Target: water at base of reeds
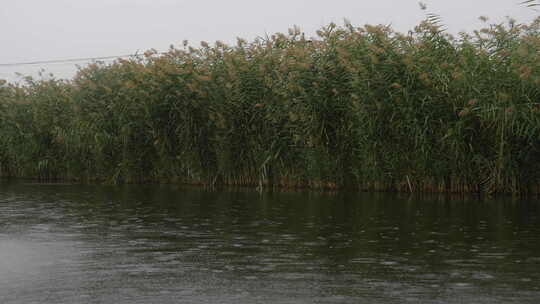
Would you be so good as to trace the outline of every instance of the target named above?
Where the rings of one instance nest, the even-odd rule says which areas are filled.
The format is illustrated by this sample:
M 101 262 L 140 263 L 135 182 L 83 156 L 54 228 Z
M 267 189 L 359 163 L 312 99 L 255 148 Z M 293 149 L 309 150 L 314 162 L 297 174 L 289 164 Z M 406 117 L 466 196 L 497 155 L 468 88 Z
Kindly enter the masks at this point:
M 0 183 L 0 302 L 4 304 L 27 303 L 130 303 L 423 303 L 440 303 L 531 304 L 540 302 L 540 202 L 536 200 L 501 198 L 484 201 L 474 198 L 431 195 L 415 196 L 391 194 L 313 193 L 259 193 L 252 191 L 211 191 L 156 185 L 114 186 L 20 183 Z

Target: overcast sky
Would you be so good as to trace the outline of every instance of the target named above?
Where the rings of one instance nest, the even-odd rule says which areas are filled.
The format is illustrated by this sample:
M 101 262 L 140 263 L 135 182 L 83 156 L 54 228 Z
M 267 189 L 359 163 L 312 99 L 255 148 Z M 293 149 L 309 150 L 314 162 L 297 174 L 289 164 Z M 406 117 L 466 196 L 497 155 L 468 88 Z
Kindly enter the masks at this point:
M 331 22 L 342 24 L 344 17 L 357 26 L 367 24 L 391 24 L 397 30 L 404 32 L 414 27 L 427 13 L 419 9 L 418 0 L 249 0 L 25 0 L 2 0 L 0 4 L 0 64 L 85 57 L 111 56 L 130 54 L 152 48 L 165 51 L 170 44 L 179 45 L 185 39 L 198 46 L 201 40 L 212 42 L 219 40 L 232 43 L 237 36 L 249 39 L 277 32 L 286 32 L 289 27 L 297 24 L 310 37 L 319 28 Z M 479 28 L 481 24 L 477 17 L 484 15 L 490 17 L 490 21 L 497 22 L 503 21 L 505 16 L 510 16 L 521 22 L 528 22 L 540 13 L 520 4 L 521 0 L 425 0 L 429 12 L 439 14 L 450 32 Z M 75 70 L 75 64 L 42 64 L 42 65 L 8 67 L 0 66 L 0 78 L 14 80 L 15 71 L 35 75 L 35 71 L 43 68 L 61 77 L 70 77 Z

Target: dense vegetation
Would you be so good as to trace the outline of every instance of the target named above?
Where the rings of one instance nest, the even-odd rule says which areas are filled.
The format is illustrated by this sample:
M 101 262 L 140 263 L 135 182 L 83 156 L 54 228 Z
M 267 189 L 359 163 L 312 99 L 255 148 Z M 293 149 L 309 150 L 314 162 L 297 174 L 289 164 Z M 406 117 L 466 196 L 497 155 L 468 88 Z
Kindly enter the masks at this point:
M 135 57 L 110 64 L 96 63 L 82 68 L 72 80 L 30 79 L 23 85 L 5 84 L 0 87 L 0 172 L 4 176 L 114 182 L 183 182 L 188 183 L 326 188 L 345 187 L 375 190 L 539 193 L 540 187 L 540 18 L 527 25 L 511 22 L 454 38 L 440 29 L 435 18 L 430 18 L 406 35 L 383 26 L 354 27 L 349 24 L 339 27 L 332 24 L 320 30 L 317 38 L 307 39 L 298 29 L 249 42 L 239 39 L 235 47 L 218 42 L 211 46 L 203 42 L 201 48 L 171 48 L 168 53 L 146 52 L 144 57 Z

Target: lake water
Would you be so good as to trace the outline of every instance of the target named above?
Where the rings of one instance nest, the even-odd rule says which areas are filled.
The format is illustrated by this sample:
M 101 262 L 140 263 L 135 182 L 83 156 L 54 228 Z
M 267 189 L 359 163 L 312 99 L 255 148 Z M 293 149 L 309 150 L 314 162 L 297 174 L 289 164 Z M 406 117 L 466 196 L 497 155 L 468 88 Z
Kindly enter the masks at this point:
M 537 200 L 501 199 L 485 201 L 469 198 L 436 196 L 410 197 L 406 195 L 372 194 L 275 193 L 262 195 L 249 191 L 208 192 L 200 189 L 189 190 L 170 186 L 91 186 L 0 183 L 0 303 L 305 303 L 540 303 L 540 204 Z

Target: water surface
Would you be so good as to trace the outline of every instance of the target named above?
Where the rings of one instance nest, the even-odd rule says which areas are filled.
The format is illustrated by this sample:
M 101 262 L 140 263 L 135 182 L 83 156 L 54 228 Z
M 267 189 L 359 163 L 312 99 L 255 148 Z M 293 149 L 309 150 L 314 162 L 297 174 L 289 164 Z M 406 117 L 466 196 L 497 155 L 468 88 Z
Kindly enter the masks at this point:
M 250 191 L 208 192 L 196 189 L 189 190 L 170 186 L 93 186 L 2 183 L 0 187 L 0 303 L 330 303 L 540 303 L 540 203 L 535 200 L 498 199 L 489 201 L 438 196 L 414 197 L 385 194 L 353 194 L 277 193 L 260 195 Z

